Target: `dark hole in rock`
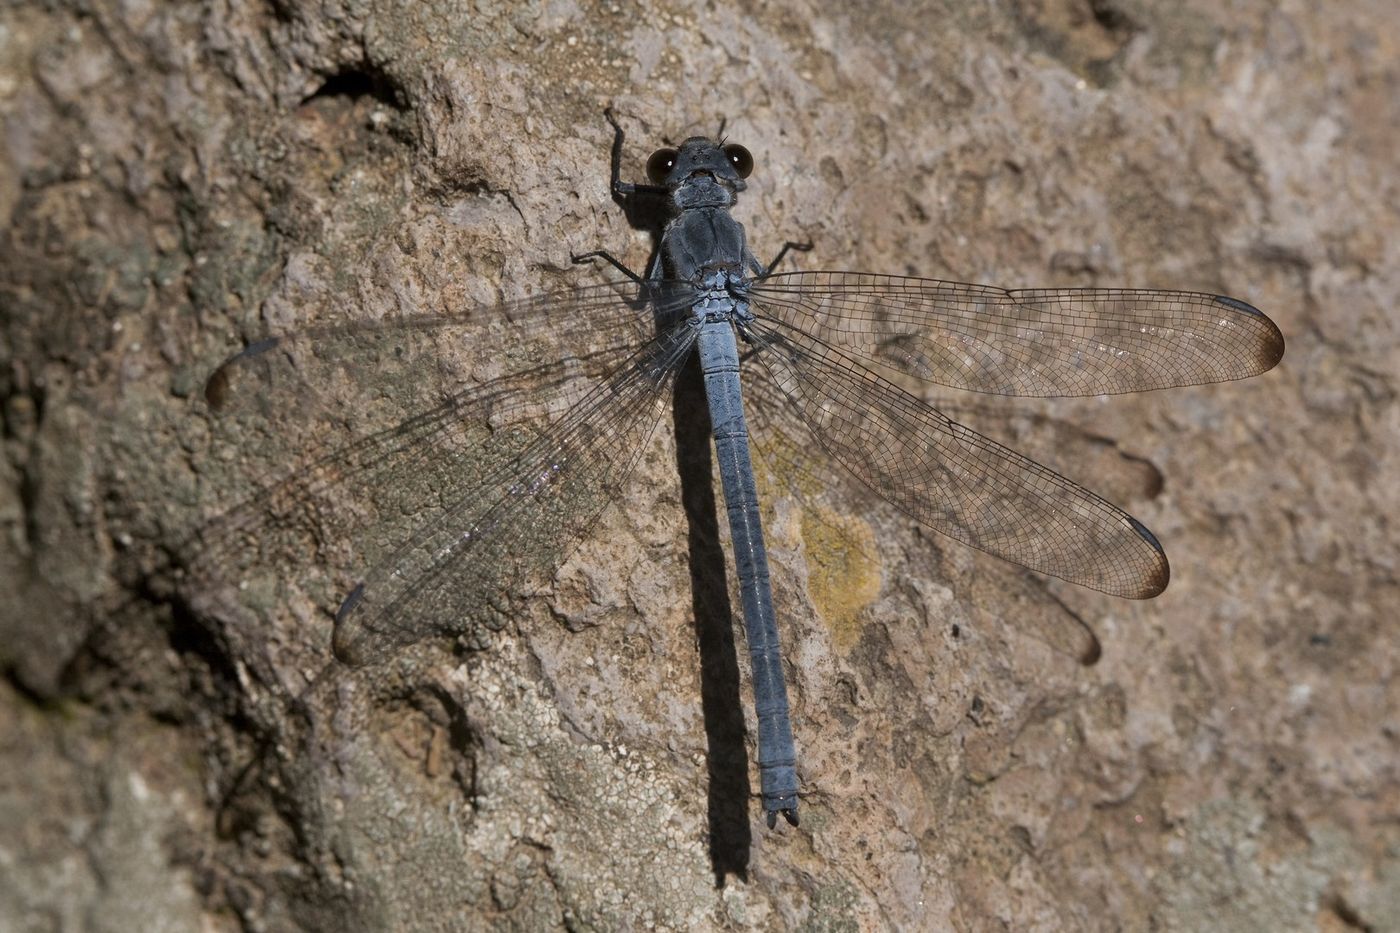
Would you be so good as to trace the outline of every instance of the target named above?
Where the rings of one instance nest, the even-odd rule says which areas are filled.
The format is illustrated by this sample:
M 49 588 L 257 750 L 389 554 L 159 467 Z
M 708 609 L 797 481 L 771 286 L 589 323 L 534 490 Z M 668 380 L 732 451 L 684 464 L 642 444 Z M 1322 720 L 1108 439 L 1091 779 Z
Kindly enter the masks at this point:
M 302 100 L 302 106 L 316 100 L 339 99 L 354 101 L 366 97 L 370 97 L 388 106 L 401 110 L 407 109 L 406 99 L 397 86 L 388 76 L 374 68 L 362 67 L 343 70 L 327 78 L 320 87 Z

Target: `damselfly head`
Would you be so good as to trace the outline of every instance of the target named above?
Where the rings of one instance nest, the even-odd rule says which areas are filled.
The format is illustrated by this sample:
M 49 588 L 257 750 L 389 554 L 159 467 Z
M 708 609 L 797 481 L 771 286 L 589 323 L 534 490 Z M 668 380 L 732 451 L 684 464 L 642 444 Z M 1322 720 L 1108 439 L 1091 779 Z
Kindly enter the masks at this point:
M 707 137 L 690 137 L 677 148 L 668 147 L 655 151 L 648 160 L 646 169 L 649 180 L 655 185 L 675 189 L 694 177 L 708 175 L 721 184 L 736 191 L 744 189 L 743 180 L 752 173 L 754 162 L 752 155 L 745 147 L 732 143 L 720 143 Z

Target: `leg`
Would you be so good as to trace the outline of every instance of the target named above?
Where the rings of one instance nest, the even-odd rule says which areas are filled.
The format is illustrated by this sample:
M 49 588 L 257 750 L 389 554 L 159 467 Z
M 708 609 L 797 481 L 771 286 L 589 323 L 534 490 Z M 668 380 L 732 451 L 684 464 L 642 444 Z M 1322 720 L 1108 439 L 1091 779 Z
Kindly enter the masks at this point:
M 632 194 L 634 190 L 633 185 L 623 183 L 620 178 L 621 159 L 624 139 L 624 132 L 616 118 L 610 105 L 604 112 L 605 118 L 615 131 L 614 139 L 611 150 L 610 169 L 611 169 L 610 182 L 611 190 L 615 199 L 625 197 Z
M 629 196 L 637 193 L 658 194 L 666 194 L 666 188 L 649 185 L 639 185 L 622 182 L 620 176 L 621 161 L 624 139 L 624 133 L 610 105 L 604 112 L 605 118 L 615 131 L 610 160 L 610 184 L 614 200 L 622 205 Z
M 802 252 L 810 251 L 814 245 L 809 241 L 805 242 L 787 241 L 783 246 L 777 255 L 768 265 L 761 274 L 766 275 L 771 274 L 781 262 L 790 250 L 794 250 Z
M 614 140 L 611 148 L 610 169 L 610 184 L 613 200 L 623 209 L 630 225 L 637 229 L 654 228 L 654 234 L 659 237 L 661 223 L 638 206 L 636 195 L 652 196 L 668 194 L 665 188 L 646 185 L 639 185 L 622 182 L 620 176 L 621 158 L 625 135 L 611 107 L 604 110 L 605 117 L 614 130 Z M 659 251 L 649 263 L 645 279 L 631 270 L 607 251 L 599 250 L 571 256 L 574 263 L 586 263 L 596 259 L 602 259 L 624 274 L 632 282 L 641 285 L 648 281 L 656 281 L 662 276 Z
M 571 254 L 571 261 L 576 264 L 585 264 L 590 263 L 595 259 L 602 259 L 610 264 L 634 282 L 638 284 L 644 284 L 644 279 L 628 268 L 619 260 L 606 251 L 602 250 L 597 250 L 582 254 Z

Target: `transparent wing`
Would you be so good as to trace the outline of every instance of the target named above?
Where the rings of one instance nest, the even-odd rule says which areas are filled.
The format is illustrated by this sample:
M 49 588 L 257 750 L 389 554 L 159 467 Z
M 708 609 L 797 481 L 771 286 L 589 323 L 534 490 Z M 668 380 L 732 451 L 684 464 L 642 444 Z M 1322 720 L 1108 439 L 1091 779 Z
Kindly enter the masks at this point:
M 691 289 L 674 283 L 655 283 L 640 291 L 630 283 L 612 283 L 547 294 L 464 313 L 422 315 L 309 329 L 262 340 L 231 356 L 212 373 L 205 386 L 205 396 L 212 409 L 226 415 L 251 412 L 299 420 L 324 408 L 333 408 L 336 417 L 348 420 L 373 415 L 380 406 L 408 411 L 424 411 L 477 383 L 557 358 L 561 366 L 592 357 L 607 365 L 607 353 L 641 345 L 657 332 L 657 319 L 667 322 L 690 302 Z
M 1146 599 L 1164 590 L 1170 575 L 1167 560 L 1155 538 L 1135 519 L 1077 484 L 965 427 L 897 387 L 834 346 L 781 321 L 759 318 L 746 327 L 760 360 L 786 397 L 793 403 L 825 450 L 883 498 L 929 527 L 972 546 L 1037 571 L 1118 596 Z
M 463 490 L 498 473 L 558 425 L 609 376 L 643 362 L 658 320 L 671 319 L 692 300 L 688 288 L 649 288 L 643 301 L 632 287 L 604 286 L 545 296 L 464 315 L 428 316 L 346 327 L 314 329 L 261 342 L 228 360 L 211 378 L 205 393 L 221 416 L 211 423 L 232 454 L 205 470 L 224 495 L 242 501 L 196 531 L 182 557 L 196 576 L 242 581 L 270 568 L 303 567 L 306 581 L 328 568 L 378 566 L 427 522 L 463 499 Z M 502 567 L 501 587 L 511 583 Z
M 455 484 L 450 504 L 391 555 L 377 563 L 337 612 L 335 642 L 336 656 L 351 663 L 365 663 L 431 634 L 460 631 L 469 616 L 511 581 L 554 566 L 594 522 L 629 473 L 666 406 L 675 375 L 694 344 L 696 329 L 680 323 L 645 347 L 513 457 L 483 475 Z
M 796 272 L 768 276 L 752 285 L 752 299 L 765 315 L 892 370 L 936 384 L 994 394 L 1041 397 L 1111 394 L 1234 380 L 1263 373 L 1279 362 L 1285 345 L 1277 326 L 1255 308 L 1232 298 L 1201 293 L 1134 289 L 1007 289 L 919 278 L 840 272 Z

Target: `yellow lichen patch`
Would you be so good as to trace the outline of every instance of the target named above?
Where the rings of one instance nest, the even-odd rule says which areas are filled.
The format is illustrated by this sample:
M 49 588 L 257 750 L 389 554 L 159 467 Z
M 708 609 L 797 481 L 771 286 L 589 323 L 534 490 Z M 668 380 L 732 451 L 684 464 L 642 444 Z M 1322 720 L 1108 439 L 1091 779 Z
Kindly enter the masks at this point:
M 832 633 L 836 648 L 844 653 L 854 646 L 860 635 L 859 617 L 862 610 L 880 595 L 881 576 L 873 532 L 864 520 L 846 515 L 819 504 L 833 470 L 839 469 L 817 449 L 802 444 L 778 424 L 765 423 L 753 435 L 756 483 L 764 512 L 764 521 L 770 533 L 793 544 L 792 535 L 800 536 L 808 566 L 808 595 L 819 618 Z M 796 497 L 802 504 L 795 521 L 777 523 L 773 507 L 779 496 Z
M 756 456 L 755 475 L 763 497 L 778 493 L 775 477 L 780 476 L 786 491 L 808 498 L 814 498 L 823 491 L 824 485 L 816 476 L 816 469 L 834 469 L 829 460 L 824 458 L 820 464 L 786 432 L 772 425 L 767 425 L 766 430 L 752 434 L 751 443 Z
M 819 617 L 831 631 L 835 647 L 843 653 L 853 648 L 860 635 L 859 617 L 862 610 L 878 597 L 881 585 L 880 565 L 875 558 L 875 539 L 870 527 L 865 521 L 818 506 L 804 509 L 801 530 L 808 566 L 808 594 Z

